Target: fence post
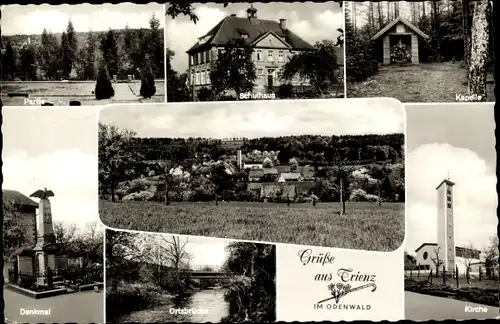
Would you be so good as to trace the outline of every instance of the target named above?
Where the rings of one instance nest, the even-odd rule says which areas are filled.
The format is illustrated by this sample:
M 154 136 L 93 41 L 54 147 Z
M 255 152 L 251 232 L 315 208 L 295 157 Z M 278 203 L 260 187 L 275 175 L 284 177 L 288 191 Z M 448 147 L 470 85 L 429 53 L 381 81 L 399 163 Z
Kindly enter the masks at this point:
M 446 277 L 445 266 L 443 266 L 443 270 L 442 274 L 443 278 L 443 285 L 447 284 L 446 283 Z
M 417 267 L 417 279 L 420 275 L 420 263 Z
M 409 276 L 411 280 L 412 278 L 412 269 L 410 269 L 410 276 Z
M 456 280 L 457 290 L 459 287 L 459 276 L 458 265 L 456 265 L 455 274 L 456 274 L 455 278 L 456 276 Z
M 479 267 L 479 281 L 481 281 L 482 277 L 482 269 L 480 265 Z
M 467 267 L 466 270 L 466 274 L 467 284 L 469 284 L 469 278 L 470 272 L 469 271 L 469 267 Z
M 429 275 L 428 281 L 429 281 L 431 285 L 432 283 L 432 281 L 433 269 L 431 269 Z

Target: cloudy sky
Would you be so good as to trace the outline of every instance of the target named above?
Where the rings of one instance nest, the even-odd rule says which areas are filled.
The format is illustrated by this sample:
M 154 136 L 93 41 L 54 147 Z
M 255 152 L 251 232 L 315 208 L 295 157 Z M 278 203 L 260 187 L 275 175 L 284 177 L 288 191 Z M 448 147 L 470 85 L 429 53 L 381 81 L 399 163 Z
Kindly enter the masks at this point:
M 455 202 L 455 246 L 464 246 L 470 243 L 478 250 L 488 245 L 490 235 L 495 235 L 498 221 L 496 213 L 497 201 L 495 172 L 496 168 L 494 108 L 494 104 L 447 104 L 445 105 L 406 105 L 407 123 L 407 185 L 408 195 L 407 203 L 408 211 L 407 234 L 405 250 L 412 253 L 424 242 L 437 243 L 437 196 L 435 188 L 450 174 L 450 180 L 456 183 L 454 188 Z
M 336 99 L 332 100 L 253 101 L 234 103 L 192 103 L 145 105 L 122 105 L 108 106 L 102 110 L 99 119 L 106 124 L 114 124 L 123 129 L 127 128 L 136 132 L 139 137 L 209 137 L 213 138 L 242 137 L 252 138 L 266 136 L 303 135 L 305 134 L 318 135 L 369 134 L 404 133 L 404 111 L 399 102 L 393 99 Z
M 54 192 L 55 197 L 51 198 L 52 205 L 53 221 L 60 221 L 67 225 L 76 224 L 82 231 L 89 222 L 98 222 L 97 179 L 97 129 L 96 125 L 97 109 L 92 107 L 78 108 L 3 108 L 3 150 L 2 154 L 3 164 L 2 170 L 4 178 L 2 188 L 16 190 L 28 196 L 38 189 L 48 188 Z
M 2 11 L 2 35 L 13 35 L 22 34 L 26 35 L 35 34 L 41 34 L 44 28 L 54 33 L 59 33 L 65 30 L 70 19 L 77 32 L 98 31 L 105 31 L 109 29 L 122 29 L 128 24 L 129 28 L 149 28 L 149 20 L 153 14 L 159 19 L 161 28 L 164 28 L 164 13 L 162 4 L 152 3 L 141 5 L 129 3 L 123 3 L 115 5 L 109 4 L 93 5 L 89 4 L 69 5 L 51 5 L 47 4 L 37 5 L 4 5 Z
M 228 258 L 229 254 L 226 248 L 230 241 L 218 239 L 199 237 L 175 236 L 175 239 L 179 241 L 182 246 L 186 242 L 185 251 L 189 255 L 190 259 L 189 263 L 192 269 L 199 269 L 205 266 L 211 266 L 216 270 L 220 269 Z M 141 233 L 139 236 L 139 241 L 145 238 L 147 242 L 156 241 L 159 246 L 168 247 L 168 243 L 165 240 L 172 243 L 174 236 L 170 235 L 159 234 Z
M 253 6 L 258 10 L 257 15 L 260 19 L 279 21 L 279 19 L 287 19 L 287 28 L 311 44 L 323 39 L 336 40 L 339 33 L 336 29 L 344 27 L 343 10 L 337 2 L 314 3 L 310 2 L 302 3 L 298 2 L 290 3 L 257 3 Z M 197 42 L 198 38 L 203 36 L 227 16 L 235 14 L 239 17 L 246 17 L 246 10 L 250 7 L 249 3 L 231 3 L 224 9 L 223 4 L 208 3 L 193 5 L 199 20 L 195 25 L 188 17 L 180 16 L 174 19 L 166 15 L 166 43 L 168 48 L 174 51 L 176 55 L 172 60 L 172 68 L 180 73 L 185 72 L 188 66 L 187 50 Z

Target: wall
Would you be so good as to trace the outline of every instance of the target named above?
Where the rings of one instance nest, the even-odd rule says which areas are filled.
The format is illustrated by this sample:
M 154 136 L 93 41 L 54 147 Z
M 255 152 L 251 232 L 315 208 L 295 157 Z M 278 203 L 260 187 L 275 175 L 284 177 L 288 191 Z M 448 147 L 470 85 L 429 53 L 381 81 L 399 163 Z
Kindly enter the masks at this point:
M 18 270 L 20 273 L 24 273 L 31 274 L 34 272 L 33 261 L 32 257 L 26 256 L 18 256 Z

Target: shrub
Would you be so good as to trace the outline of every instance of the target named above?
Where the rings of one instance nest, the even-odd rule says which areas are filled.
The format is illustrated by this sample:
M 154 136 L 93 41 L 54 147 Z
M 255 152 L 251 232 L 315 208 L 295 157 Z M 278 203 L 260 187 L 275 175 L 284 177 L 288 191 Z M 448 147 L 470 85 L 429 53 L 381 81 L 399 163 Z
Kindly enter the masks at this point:
M 199 101 L 212 101 L 213 97 L 213 93 L 212 93 L 211 89 L 205 88 L 203 88 L 199 90 L 197 94 L 197 97 Z
M 130 286 L 119 287 L 117 291 L 112 291 L 109 287 L 106 296 L 106 310 L 107 321 L 112 322 L 117 319 L 117 316 L 121 315 L 125 312 L 130 312 L 149 308 L 157 305 L 160 299 L 157 292 L 150 290 L 149 287 L 142 287 L 139 285 Z
M 350 201 L 362 201 L 377 202 L 378 200 L 378 196 L 370 194 L 367 194 L 364 190 L 360 189 L 353 189 L 349 198 Z
M 293 87 L 291 84 L 285 83 L 278 87 L 278 91 L 276 93 L 277 97 L 282 99 L 286 99 L 294 97 L 293 88 Z
M 122 198 L 122 200 L 129 201 L 145 201 L 150 200 L 154 197 L 154 193 L 149 191 L 143 191 L 136 193 L 136 192 L 129 194 Z
M 155 84 L 154 75 L 150 64 L 148 63 L 147 63 L 144 69 L 141 77 L 141 81 L 140 96 L 144 97 L 145 98 L 151 98 L 156 92 L 156 88 Z
M 100 69 L 99 67 L 96 83 L 95 90 L 95 96 L 97 100 L 109 99 L 110 98 L 114 97 L 115 92 L 112 86 L 111 79 L 108 72 L 107 68 L 105 65 L 101 65 Z

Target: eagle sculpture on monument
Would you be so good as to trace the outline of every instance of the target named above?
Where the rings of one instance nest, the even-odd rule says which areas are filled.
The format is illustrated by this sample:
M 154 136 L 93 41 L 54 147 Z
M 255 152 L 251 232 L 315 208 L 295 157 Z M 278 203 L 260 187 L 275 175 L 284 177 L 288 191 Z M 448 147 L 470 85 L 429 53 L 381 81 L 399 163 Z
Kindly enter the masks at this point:
M 43 190 L 40 189 L 31 194 L 30 197 L 38 198 L 44 200 L 42 199 L 47 199 L 55 196 L 53 192 L 53 191 L 47 189 L 47 188 L 43 188 L 45 189 Z

